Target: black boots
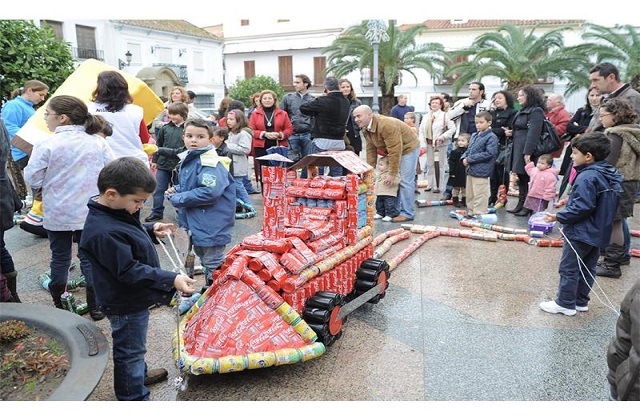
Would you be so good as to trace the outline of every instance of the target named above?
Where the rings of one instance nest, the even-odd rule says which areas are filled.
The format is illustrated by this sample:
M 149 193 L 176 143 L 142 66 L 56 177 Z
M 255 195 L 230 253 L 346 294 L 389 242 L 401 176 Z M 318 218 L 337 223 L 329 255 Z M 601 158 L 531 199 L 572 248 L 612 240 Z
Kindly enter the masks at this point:
M 4 275 L 6 279 L 7 287 L 9 290 L 11 294 L 14 303 L 21 303 L 21 301 L 17 293 L 17 271 L 13 270 L 15 271 L 13 271 L 9 273 L 5 273 Z
M 452 200 L 454 206 L 458 208 L 461 207 L 459 198 L 457 197 L 453 197 Z
M 605 250 L 604 260 L 596 267 L 596 275 L 602 277 L 619 278 L 622 274 L 620 266 L 623 265 L 628 264 L 629 259 L 626 253 L 625 247 L 621 245 L 611 244 Z
M 65 285 L 59 286 L 61 285 L 53 285 L 49 282 L 49 291 L 52 297 L 54 304 L 55 307 L 59 309 L 64 309 L 63 304 L 62 306 L 61 296 L 65 291 Z
M 86 294 L 86 299 L 89 310 L 90 315 L 93 320 L 97 321 L 105 318 L 105 314 L 98 308 L 96 303 L 94 290 L 92 286 L 87 285 L 85 290 Z
M 522 208 L 519 212 L 513 214 L 517 215 L 515 216 L 524 217 L 530 217 L 533 212 L 534 211 L 523 207 Z

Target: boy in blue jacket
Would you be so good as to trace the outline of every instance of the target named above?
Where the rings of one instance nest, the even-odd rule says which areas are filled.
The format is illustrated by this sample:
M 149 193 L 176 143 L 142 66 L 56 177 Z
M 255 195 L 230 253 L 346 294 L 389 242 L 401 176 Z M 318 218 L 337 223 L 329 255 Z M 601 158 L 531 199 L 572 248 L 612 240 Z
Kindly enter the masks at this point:
M 115 394 L 118 400 L 149 400 L 150 391 L 147 385 L 167 378 L 167 371 L 163 369 L 152 369 L 148 371 L 145 361 L 146 345 L 150 306 L 169 303 L 176 290 L 188 295 L 194 292 L 194 280 L 185 275 L 161 269 L 159 260 L 154 243 L 158 243 L 157 238 L 163 238 L 176 229 L 172 224 L 160 223 L 141 225 L 138 214 L 157 185 L 152 173 L 141 160 L 131 157 L 122 157 L 107 164 L 99 173 L 98 182 L 99 195 L 88 202 L 89 211 L 79 245 L 91 262 L 96 300 L 109 320 L 112 332 Z
M 467 151 L 463 153 L 461 159 L 463 164 L 467 169 L 466 186 L 465 190 L 466 196 L 466 204 L 468 209 L 467 216 L 471 217 L 475 215 L 484 214 L 488 213 L 488 202 L 490 194 L 490 178 L 493 172 L 496 161 L 499 151 L 499 141 L 496 135 L 491 131 L 492 114 L 487 111 L 482 111 L 477 114 L 475 118 L 475 124 L 478 132 L 472 134 Z
M 622 177 L 616 169 L 604 160 L 610 154 L 610 141 L 601 131 L 581 135 L 572 142 L 572 155 L 573 165 L 578 173 L 576 177 L 565 209 L 556 214 L 546 213 L 545 222 L 558 221 L 564 226 L 562 232 L 565 240 L 559 267 L 560 280 L 556 299 L 540 303 L 540 308 L 546 312 L 571 316 L 575 315 L 577 311 L 584 312 L 588 311 L 589 293 L 596 274 L 596 266 L 599 255 L 599 249 L 607 246 L 610 238 L 613 220 L 622 190 Z
M 223 264 L 225 246 L 231 242 L 232 231 L 235 221 L 236 197 L 235 181 L 229 171 L 231 160 L 227 157 L 218 156 L 210 141 L 213 136 L 213 127 L 205 119 L 193 119 L 186 122 L 183 138 L 186 150 L 181 156 L 181 161 L 178 178 L 179 184 L 167 190 L 167 195 L 172 205 L 177 208 L 179 225 L 191 233 L 195 252 L 203 266 L 207 285 L 211 285 L 211 274 Z

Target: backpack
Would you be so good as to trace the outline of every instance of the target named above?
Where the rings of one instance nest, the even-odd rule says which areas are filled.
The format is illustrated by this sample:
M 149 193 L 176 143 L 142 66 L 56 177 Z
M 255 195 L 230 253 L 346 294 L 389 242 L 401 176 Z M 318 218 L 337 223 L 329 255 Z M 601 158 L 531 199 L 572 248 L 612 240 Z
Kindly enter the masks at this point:
M 562 143 L 559 137 L 555 128 L 549 119 L 545 117 L 543 124 L 540 141 L 536 146 L 533 156 L 540 156 L 544 154 L 552 154 L 560 150 L 562 146 Z

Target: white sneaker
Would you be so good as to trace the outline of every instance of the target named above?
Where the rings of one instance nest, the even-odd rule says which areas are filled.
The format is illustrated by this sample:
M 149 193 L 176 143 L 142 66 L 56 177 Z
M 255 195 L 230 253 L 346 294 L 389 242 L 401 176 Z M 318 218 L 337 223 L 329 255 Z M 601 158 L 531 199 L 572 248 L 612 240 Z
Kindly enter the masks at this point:
M 565 308 L 559 305 L 553 300 L 549 301 L 540 303 L 539 306 L 542 310 L 546 312 L 555 314 L 560 313 L 568 316 L 572 316 L 576 314 L 576 309 L 571 309 Z
M 379 214 L 376 213 L 373 218 L 375 220 L 383 219 L 383 216 Z
M 387 222 L 393 221 L 391 220 L 393 219 L 389 216 L 386 216 L 382 218 L 382 221 Z
M 575 307 L 576 311 L 581 312 L 587 312 L 589 310 L 588 306 L 577 306 Z

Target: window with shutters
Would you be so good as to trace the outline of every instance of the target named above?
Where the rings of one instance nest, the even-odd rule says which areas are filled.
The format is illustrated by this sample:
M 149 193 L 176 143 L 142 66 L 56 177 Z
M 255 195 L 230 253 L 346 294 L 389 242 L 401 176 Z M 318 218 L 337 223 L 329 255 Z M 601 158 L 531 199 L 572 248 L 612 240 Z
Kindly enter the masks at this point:
M 255 77 L 255 61 L 251 60 L 252 61 L 244 61 L 244 76 L 245 80 Z
M 95 28 L 81 25 L 76 25 L 76 34 L 78 49 L 78 58 L 83 58 L 87 59 L 90 58 L 99 59 L 96 48 Z
M 314 66 L 314 86 L 322 86 L 324 81 L 326 68 L 326 57 L 322 56 L 313 58 Z
M 63 38 L 63 23 L 58 21 L 48 20 L 44 20 L 40 23 L 42 27 L 48 26 L 52 28 L 55 34 L 55 39 L 59 41 L 64 39 Z
M 281 86 L 287 90 L 287 87 L 292 89 L 293 83 L 293 75 L 292 60 L 292 56 L 278 56 L 279 68 L 279 82 Z

